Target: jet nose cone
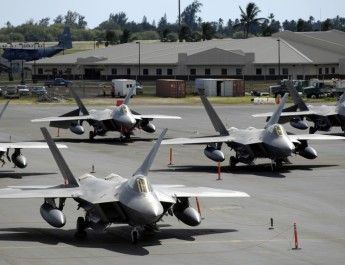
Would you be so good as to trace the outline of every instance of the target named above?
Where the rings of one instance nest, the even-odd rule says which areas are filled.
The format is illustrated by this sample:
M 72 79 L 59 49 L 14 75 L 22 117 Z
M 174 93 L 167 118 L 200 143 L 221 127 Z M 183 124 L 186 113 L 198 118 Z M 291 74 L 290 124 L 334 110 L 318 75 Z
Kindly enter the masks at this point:
M 283 145 L 281 145 L 280 149 L 288 156 L 292 155 L 295 151 L 295 147 L 294 144 L 290 141 L 285 141 Z
M 121 118 L 120 120 L 123 125 L 127 128 L 133 128 L 135 126 L 136 122 L 136 121 L 133 116 L 130 115 L 126 115 L 122 117 Z
M 163 209 L 162 205 L 158 202 L 156 203 L 151 203 L 150 205 L 146 205 L 143 209 L 142 211 L 144 219 L 146 220 L 146 223 L 151 223 L 157 221 L 157 220 L 163 213 Z

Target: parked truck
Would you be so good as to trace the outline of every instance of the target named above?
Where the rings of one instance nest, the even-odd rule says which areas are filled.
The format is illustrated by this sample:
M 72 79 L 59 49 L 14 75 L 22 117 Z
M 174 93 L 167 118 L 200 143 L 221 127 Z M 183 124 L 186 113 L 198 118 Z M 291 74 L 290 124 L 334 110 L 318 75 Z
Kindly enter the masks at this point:
M 56 78 L 52 80 L 46 80 L 44 85 L 48 87 L 58 86 L 62 86 L 67 87 L 72 86 L 72 82 L 64 79 L 65 78 Z
M 280 80 L 277 85 L 271 86 L 269 88 L 269 94 L 274 96 L 275 97 L 282 96 L 286 93 L 289 93 L 286 83 L 290 79 L 282 79 L 284 80 Z M 302 94 L 303 88 L 308 86 L 308 81 L 306 80 L 292 80 L 292 82 L 297 91 Z
M 303 88 L 303 96 L 307 97 L 308 98 L 314 98 L 327 97 L 331 97 L 332 95 L 332 88 L 330 85 L 326 85 L 326 82 L 322 80 L 314 79 L 313 79 L 309 81 L 311 85 L 307 87 Z

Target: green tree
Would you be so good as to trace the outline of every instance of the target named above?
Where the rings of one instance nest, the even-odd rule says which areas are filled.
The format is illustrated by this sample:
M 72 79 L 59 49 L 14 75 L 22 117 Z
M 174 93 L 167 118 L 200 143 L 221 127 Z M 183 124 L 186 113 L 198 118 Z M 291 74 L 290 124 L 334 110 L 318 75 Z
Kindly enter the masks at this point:
M 266 19 L 264 18 L 257 18 L 258 15 L 261 11 L 258 6 L 254 3 L 250 2 L 246 7 L 246 11 L 244 12 L 242 8 L 239 5 L 239 7 L 241 11 L 241 15 L 240 23 L 235 26 L 238 27 L 242 27 L 242 28 L 244 32 L 244 37 L 247 38 L 249 33 L 254 26 L 260 26 L 260 24 Z
M 128 29 L 124 29 L 121 37 L 121 43 L 128 43 L 130 39 L 131 33 Z
M 202 38 L 204 41 L 207 40 L 211 40 L 214 36 L 215 35 L 215 31 L 211 24 L 212 23 L 207 22 L 203 22 L 201 26 L 202 26 Z
M 50 18 L 48 17 L 44 18 L 43 18 L 38 22 L 38 26 L 46 27 L 50 26 L 49 25 Z
M 181 14 L 181 22 L 187 26 L 192 30 L 196 30 L 197 28 L 197 13 L 200 12 L 200 8 L 202 7 L 202 2 L 201 4 L 198 0 L 194 0 L 194 2 L 185 8 L 183 12 Z
M 324 31 L 328 31 L 332 29 L 333 25 L 331 19 L 326 19 L 323 23 L 322 21 L 322 26 L 321 30 Z

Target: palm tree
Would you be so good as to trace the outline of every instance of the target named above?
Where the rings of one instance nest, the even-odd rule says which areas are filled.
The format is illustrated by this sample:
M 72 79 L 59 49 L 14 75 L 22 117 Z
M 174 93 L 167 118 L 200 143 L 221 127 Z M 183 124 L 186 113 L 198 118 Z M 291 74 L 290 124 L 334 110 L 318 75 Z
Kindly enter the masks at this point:
M 258 26 L 266 19 L 264 18 L 257 18 L 259 12 L 261 12 L 261 11 L 255 3 L 249 2 L 246 8 L 246 12 L 244 12 L 240 5 L 239 7 L 241 11 L 241 16 L 240 23 L 236 24 L 235 27 L 242 27 L 244 32 L 245 38 L 248 38 L 248 36 L 250 29 L 254 26 Z

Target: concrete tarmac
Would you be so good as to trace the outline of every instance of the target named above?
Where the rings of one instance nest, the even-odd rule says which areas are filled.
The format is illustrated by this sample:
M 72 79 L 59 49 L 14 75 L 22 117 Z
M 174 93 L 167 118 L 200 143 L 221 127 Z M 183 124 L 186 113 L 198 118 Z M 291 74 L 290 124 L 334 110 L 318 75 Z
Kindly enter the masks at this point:
M 233 153 L 226 145 L 222 147 L 227 159 L 222 164 L 221 180 L 217 180 L 217 164 L 204 156 L 204 145 L 173 146 L 173 165 L 169 165 L 169 146 L 161 146 L 148 177 L 153 184 L 179 184 L 238 190 L 249 193 L 251 198 L 216 199 L 199 199 L 203 221 L 199 227 L 189 227 L 169 215 L 159 224 L 161 231 L 152 235 L 141 235 L 138 245 L 131 245 L 130 234 L 131 228 L 126 225 L 112 225 L 104 234 L 88 230 L 88 237 L 82 241 L 74 238 L 77 217 L 85 215 L 81 209 L 77 210 L 77 203 L 71 199 L 67 200 L 64 210 L 68 223 L 60 229 L 49 226 L 40 216 L 39 209 L 44 200 L 38 199 L 0 200 L 0 264 L 141 264 L 291 264 L 342 264 L 345 258 L 345 201 L 344 197 L 345 181 L 345 141 L 330 141 L 324 142 L 310 141 L 309 145 L 318 151 L 318 158 L 310 160 L 297 156 L 291 157 L 291 164 L 284 165 L 280 171 L 271 173 L 269 159 L 259 159 L 254 166 L 240 164 L 233 170 L 227 169 L 229 158 Z M 169 127 L 166 137 L 192 137 L 216 134 L 202 105 L 190 106 L 139 106 L 130 107 L 141 114 L 156 114 L 179 115 L 183 120 L 153 120 L 158 130 L 153 134 L 137 131 L 131 142 L 122 143 L 118 139 L 119 133 L 111 132 L 105 137 L 96 137 L 92 143 L 88 141 L 89 126 L 85 122 L 86 135 L 78 136 L 67 130 L 61 130 L 57 138 L 57 128 L 48 128 L 57 143 L 67 143 L 69 148 L 61 150 L 75 176 L 94 171 L 93 175 L 102 178 L 113 172 L 128 178 L 138 168 L 163 128 Z M 16 105 L 11 103 L 1 120 L 0 139 L 4 141 L 44 141 L 39 128 L 48 123 L 31 123 L 30 119 L 60 115 L 76 108 L 72 106 Z M 9 162 L 0 170 L 0 188 L 15 185 L 48 185 L 62 183 L 62 178 L 49 150 L 25 149 L 21 152 L 29 159 L 29 166 L 25 169 L 13 168 Z M 263 128 L 265 124 L 264 118 L 252 118 L 251 114 L 272 111 L 276 106 L 234 105 L 214 106 L 225 125 L 241 128 L 250 127 Z M 299 250 L 295 250 L 293 223 L 297 224 Z M 293 128 L 288 124 L 284 126 L 289 133 L 308 133 Z M 332 133 L 341 134 L 341 129 L 335 128 Z M 196 207 L 195 198 L 190 198 L 191 204 Z M 273 228 L 269 221 L 273 217 Z

